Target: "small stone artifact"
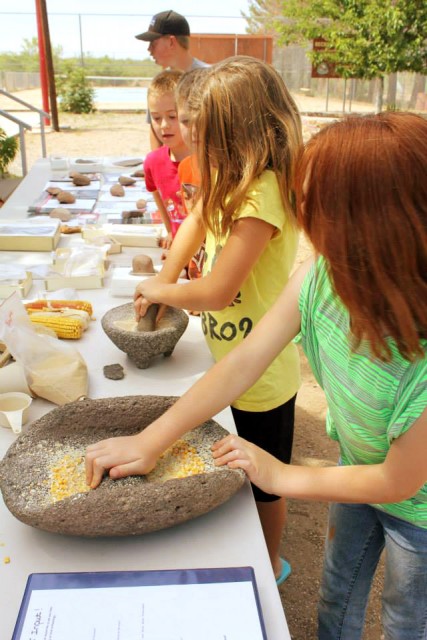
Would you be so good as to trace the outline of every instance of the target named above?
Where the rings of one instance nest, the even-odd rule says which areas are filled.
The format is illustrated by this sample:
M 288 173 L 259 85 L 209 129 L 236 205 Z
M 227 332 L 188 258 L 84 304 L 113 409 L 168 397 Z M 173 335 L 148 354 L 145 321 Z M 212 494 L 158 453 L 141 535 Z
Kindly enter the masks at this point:
M 87 186 L 91 183 L 91 179 L 86 175 L 78 172 L 74 172 L 69 176 L 71 177 L 74 184 L 74 185 L 79 186 Z
M 147 369 L 152 359 L 159 355 L 170 356 L 188 324 L 189 318 L 185 311 L 168 306 L 164 315 L 152 331 L 138 330 L 135 318 L 133 303 L 128 303 L 109 310 L 101 319 L 102 326 L 106 334 L 121 351 L 125 352 L 138 368 Z
M 138 209 L 145 210 L 145 209 L 147 205 L 147 201 L 143 198 L 141 198 L 136 201 L 136 208 Z
M 84 457 L 87 445 L 102 439 L 138 433 L 161 415 L 178 398 L 162 396 L 130 396 L 71 402 L 55 409 L 33 423 L 27 433 L 21 433 L 9 449 L 0 465 L 0 486 L 6 506 L 16 518 L 26 524 L 49 532 L 89 537 L 137 535 L 176 525 L 208 512 L 228 500 L 245 483 L 244 471 L 215 466 L 211 453 L 212 444 L 229 433 L 214 421 L 209 420 L 184 436 L 162 455 L 152 472 L 146 475 L 113 480 L 106 476 L 97 489 L 92 490 L 85 484 Z
M 48 194 L 55 196 L 61 192 L 62 191 L 60 188 L 56 187 L 48 187 L 46 190 Z
M 137 331 L 154 331 L 156 327 L 156 320 L 159 308 L 159 304 L 151 304 L 147 311 L 145 315 L 140 318 L 137 324 Z
M 117 363 L 103 366 L 103 370 L 104 376 L 109 379 L 116 380 L 120 380 L 124 378 L 124 370 L 121 364 Z
M 56 207 L 50 212 L 49 216 L 52 218 L 59 218 L 60 220 L 65 222 L 71 220 L 72 216 L 69 210 L 65 208 L 60 207 Z
M 134 177 L 140 178 L 144 178 L 145 177 L 145 173 L 143 169 L 138 169 L 140 170 L 137 170 L 131 174 Z
M 123 186 L 129 186 L 133 185 L 136 181 L 134 178 L 127 176 L 120 176 L 118 180 L 119 183 Z
M 59 192 L 56 196 L 56 197 L 60 203 L 65 204 L 71 204 L 75 202 L 76 200 L 75 196 L 70 192 L 64 190 Z
M 117 183 L 118 184 L 113 184 L 110 189 L 111 196 L 112 195 L 118 197 L 122 197 L 125 195 L 125 191 L 122 185 Z

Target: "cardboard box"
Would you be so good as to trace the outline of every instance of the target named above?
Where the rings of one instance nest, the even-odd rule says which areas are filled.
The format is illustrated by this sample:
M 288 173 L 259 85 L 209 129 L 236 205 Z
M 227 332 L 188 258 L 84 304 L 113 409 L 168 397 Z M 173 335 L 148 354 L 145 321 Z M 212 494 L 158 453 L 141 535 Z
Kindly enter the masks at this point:
M 103 288 L 104 284 L 104 273 L 97 274 L 84 276 L 85 275 L 75 276 L 65 276 L 57 275 L 47 276 L 44 281 L 45 289 L 48 291 L 53 291 L 64 288 L 83 289 L 96 289 Z
M 11 251 L 53 251 L 57 246 L 60 239 L 60 221 L 55 219 L 33 220 L 20 220 L 0 219 L 0 250 Z
M 137 247 L 158 247 L 160 239 L 164 231 L 164 226 L 161 224 L 105 224 L 101 226 L 86 225 L 82 229 L 82 236 L 85 240 L 92 241 L 96 238 L 106 237 L 124 246 Z
M 105 261 L 101 260 L 98 265 L 96 273 L 73 275 L 68 276 L 62 275 L 65 267 L 65 262 L 61 261 L 62 257 L 67 258 L 68 249 L 59 249 L 54 260 L 54 268 L 58 273 L 48 275 L 44 280 L 45 289 L 49 291 L 53 291 L 64 288 L 83 289 L 93 289 L 102 288 L 104 285 L 105 265 Z
M 32 286 L 32 276 L 31 272 L 26 272 L 26 277 L 23 279 L 16 282 L 0 281 L 0 298 L 5 298 L 9 297 L 12 293 L 17 292 L 21 298 L 26 298 Z
M 103 225 L 107 235 L 124 246 L 137 247 L 158 247 L 164 228 L 162 224 L 114 224 L 110 225 Z

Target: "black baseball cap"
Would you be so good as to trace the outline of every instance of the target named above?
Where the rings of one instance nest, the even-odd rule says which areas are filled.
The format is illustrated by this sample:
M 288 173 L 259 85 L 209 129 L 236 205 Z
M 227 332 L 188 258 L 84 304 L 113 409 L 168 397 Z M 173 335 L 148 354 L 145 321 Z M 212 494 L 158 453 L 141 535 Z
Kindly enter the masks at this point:
M 138 39 L 151 42 L 165 35 L 172 35 L 177 36 L 181 35 L 186 36 L 190 36 L 190 30 L 189 25 L 185 17 L 171 10 L 161 12 L 153 16 L 149 26 L 148 31 L 135 36 Z

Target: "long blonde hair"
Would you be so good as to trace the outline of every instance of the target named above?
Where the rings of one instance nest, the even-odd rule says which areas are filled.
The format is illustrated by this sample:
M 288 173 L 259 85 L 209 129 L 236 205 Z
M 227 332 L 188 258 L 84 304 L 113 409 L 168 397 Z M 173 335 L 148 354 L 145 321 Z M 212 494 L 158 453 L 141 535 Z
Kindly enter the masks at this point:
M 295 222 L 295 214 L 292 199 L 292 185 L 295 160 L 302 144 L 301 122 L 298 110 L 282 79 L 272 66 L 257 59 L 246 56 L 236 56 L 225 60 L 213 66 L 205 72 L 195 91 L 191 92 L 188 103 L 196 133 L 199 165 L 201 176 L 201 194 L 205 223 L 217 237 L 231 229 L 235 214 L 245 202 L 250 202 L 249 187 L 268 168 L 276 174 L 285 211 L 290 221 Z

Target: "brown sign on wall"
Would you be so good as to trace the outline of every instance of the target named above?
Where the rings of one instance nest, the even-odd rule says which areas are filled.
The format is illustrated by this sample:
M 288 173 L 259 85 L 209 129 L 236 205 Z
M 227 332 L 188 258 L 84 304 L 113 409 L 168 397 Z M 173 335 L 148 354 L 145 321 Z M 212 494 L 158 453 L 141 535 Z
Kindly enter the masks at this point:
M 190 40 L 190 50 L 193 56 L 199 59 L 212 64 L 231 56 L 240 55 L 246 55 L 255 57 L 271 64 L 272 63 L 273 41 L 272 36 L 257 35 L 227 34 L 192 34 Z
M 311 78 L 337 78 L 342 77 L 336 72 L 335 63 L 328 61 L 328 53 L 330 53 L 334 50 L 329 49 L 327 41 L 323 38 L 315 38 L 313 41 L 313 51 L 318 52 L 325 52 L 325 58 L 319 62 L 312 64 Z

